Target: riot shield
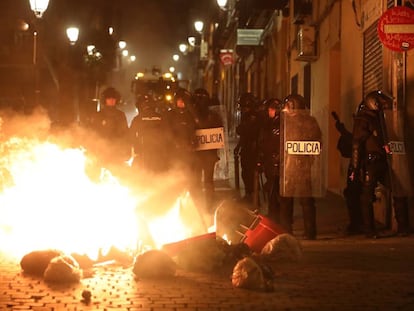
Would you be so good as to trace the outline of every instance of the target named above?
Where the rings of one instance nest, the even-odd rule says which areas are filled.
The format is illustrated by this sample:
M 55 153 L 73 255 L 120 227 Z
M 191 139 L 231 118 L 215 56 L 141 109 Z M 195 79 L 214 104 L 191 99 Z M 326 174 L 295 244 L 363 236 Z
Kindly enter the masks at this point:
M 408 164 L 408 160 L 405 147 L 405 140 L 403 128 L 403 115 L 400 110 L 385 109 L 384 112 L 385 125 L 388 138 L 387 142 L 390 148 L 390 152 L 388 155 L 388 162 L 390 177 L 392 195 L 396 197 L 407 197 L 413 195 L 411 178 Z
M 322 133 L 317 121 L 314 117 L 310 115 L 309 110 L 295 110 L 291 112 L 282 111 L 281 115 L 281 141 L 280 150 L 281 154 L 280 187 L 280 195 L 284 197 L 322 197 L 325 192 L 325 186 L 322 168 Z

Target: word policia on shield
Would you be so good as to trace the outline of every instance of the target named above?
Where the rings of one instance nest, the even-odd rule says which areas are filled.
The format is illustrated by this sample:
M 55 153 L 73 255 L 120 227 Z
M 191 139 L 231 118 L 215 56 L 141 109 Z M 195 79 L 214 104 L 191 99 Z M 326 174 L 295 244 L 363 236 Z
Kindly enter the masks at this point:
M 293 155 L 319 155 L 321 151 L 320 141 L 287 141 L 285 150 L 286 150 L 288 154 Z
M 220 149 L 224 148 L 224 128 L 222 127 L 217 127 L 219 128 L 200 129 L 196 130 L 196 150 L 203 150 Z

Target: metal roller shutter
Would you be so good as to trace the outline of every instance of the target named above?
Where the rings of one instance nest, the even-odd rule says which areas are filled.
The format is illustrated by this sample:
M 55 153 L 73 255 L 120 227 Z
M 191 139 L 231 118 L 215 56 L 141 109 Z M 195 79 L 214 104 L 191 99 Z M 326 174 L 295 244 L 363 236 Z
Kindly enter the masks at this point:
M 383 87 L 383 48 L 377 34 L 377 27 L 378 21 L 377 21 L 364 31 L 364 44 L 363 67 L 363 94 L 364 96 L 369 92 L 373 90 L 382 89 Z

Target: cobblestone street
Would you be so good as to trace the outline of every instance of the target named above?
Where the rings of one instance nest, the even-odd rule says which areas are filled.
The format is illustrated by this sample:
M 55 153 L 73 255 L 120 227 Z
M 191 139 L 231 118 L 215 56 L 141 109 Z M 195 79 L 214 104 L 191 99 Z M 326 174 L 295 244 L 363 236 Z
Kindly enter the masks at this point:
M 211 274 L 197 273 L 178 270 L 176 277 L 165 279 L 135 280 L 131 267 L 109 266 L 96 268 L 93 274 L 82 279 L 81 283 L 69 285 L 49 285 L 42 280 L 23 275 L 18 261 L 8 258 L 5 254 L 1 254 L 0 301 L 0 310 L 35 310 L 39 311 L 76 310 L 207 310 L 374 310 L 414 310 L 414 237 L 400 238 L 393 237 L 375 240 L 368 240 L 362 237 L 344 238 L 322 237 L 316 241 L 302 241 L 303 257 L 300 262 L 274 262 L 273 266 L 276 277 L 273 292 L 262 292 L 233 288 L 230 277 L 232 271 L 230 267 L 223 272 Z M 90 290 L 93 296 L 89 305 L 82 302 L 82 294 L 83 290 Z

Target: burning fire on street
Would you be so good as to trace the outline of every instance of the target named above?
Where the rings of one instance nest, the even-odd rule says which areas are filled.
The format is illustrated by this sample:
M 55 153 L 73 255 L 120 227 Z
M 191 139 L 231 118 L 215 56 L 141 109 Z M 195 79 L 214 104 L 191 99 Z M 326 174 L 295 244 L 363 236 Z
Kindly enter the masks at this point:
M 22 120 L 15 118 L 11 120 L 1 119 L 0 138 L 0 240 L 1 250 L 18 257 L 30 251 L 42 249 L 58 249 L 66 253 L 74 253 L 86 255 L 95 260 L 100 253 L 113 247 L 127 253 L 134 254 L 146 248 L 161 248 L 164 244 L 177 241 L 206 232 L 199 214 L 188 192 L 177 191 L 177 175 L 173 180 L 163 177 L 163 183 L 147 178 L 142 189 L 128 187 L 108 170 L 100 169 L 99 178 L 93 178 L 87 173 L 89 160 L 87 150 L 82 147 L 69 147 L 55 138 L 50 139 L 47 121 L 44 116 L 40 116 L 40 120 L 26 119 Z M 25 131 L 29 123 L 33 125 L 29 130 Z M 18 125 L 20 121 L 24 124 L 24 128 Z

